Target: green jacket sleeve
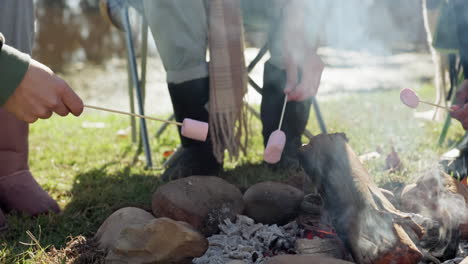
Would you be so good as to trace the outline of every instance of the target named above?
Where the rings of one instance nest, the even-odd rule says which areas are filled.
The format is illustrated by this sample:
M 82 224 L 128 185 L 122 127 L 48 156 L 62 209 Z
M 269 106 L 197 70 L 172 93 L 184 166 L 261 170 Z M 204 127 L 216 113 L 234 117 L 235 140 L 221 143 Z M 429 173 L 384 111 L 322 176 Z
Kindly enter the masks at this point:
M 4 44 L 4 38 L 0 32 L 0 106 L 3 106 L 14 91 L 18 86 L 22 80 L 27 71 L 29 66 L 30 56 L 15 49 L 9 46 Z

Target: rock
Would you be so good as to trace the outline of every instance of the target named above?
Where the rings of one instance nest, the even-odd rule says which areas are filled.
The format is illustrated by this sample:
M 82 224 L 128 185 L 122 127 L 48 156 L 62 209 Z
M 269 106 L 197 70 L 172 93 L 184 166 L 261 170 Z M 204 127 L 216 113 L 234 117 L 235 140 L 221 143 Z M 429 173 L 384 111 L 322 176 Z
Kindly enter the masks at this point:
M 146 263 L 189 263 L 192 259 L 203 255 L 208 247 L 208 241 L 204 236 L 187 223 L 177 221 L 167 218 L 152 219 L 148 224 L 138 224 L 125 228 L 112 248 L 106 258 L 106 263 L 112 264 L 123 263 L 141 264 Z
M 243 261 L 237 260 L 232 260 L 234 261 L 230 261 L 225 264 L 247 264 Z
M 122 230 L 127 227 L 132 225 L 139 224 L 145 224 L 156 218 L 153 215 L 144 210 L 137 208 L 131 207 L 127 207 L 118 210 L 108 217 L 100 227 L 97 232 L 95 237 L 99 244 L 99 249 L 108 249 L 112 247 L 117 240 Z
M 265 264 L 316 264 L 314 263 L 321 264 L 350 264 L 353 262 L 342 261 L 344 260 L 323 257 L 315 256 L 292 255 L 291 255 L 281 255 L 283 256 L 279 256 L 269 259 L 271 260 L 266 261 Z
M 300 205 L 304 197 L 304 193 L 300 190 L 289 185 L 275 182 L 263 182 L 251 186 L 245 193 L 243 198 L 245 205 L 245 214 L 258 222 L 265 224 L 284 224 L 294 219 L 298 213 Z
M 192 176 L 170 182 L 158 188 L 153 196 L 152 203 L 152 209 L 154 214 L 158 217 L 167 217 L 175 220 L 187 222 L 205 235 L 209 236 L 219 231 L 218 225 L 227 218 L 234 220 L 235 216 L 243 212 L 244 206 L 241 192 L 233 185 L 218 177 L 202 176 Z

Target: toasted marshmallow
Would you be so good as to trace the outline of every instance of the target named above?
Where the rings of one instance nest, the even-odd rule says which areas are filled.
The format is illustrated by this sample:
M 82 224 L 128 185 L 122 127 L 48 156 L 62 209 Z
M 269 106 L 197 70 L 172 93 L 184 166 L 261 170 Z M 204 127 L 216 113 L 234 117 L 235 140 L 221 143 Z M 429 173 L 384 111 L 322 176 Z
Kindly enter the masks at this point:
M 420 100 L 417 94 L 411 89 L 405 88 L 400 93 L 400 99 L 403 103 L 409 107 L 413 108 L 417 108 L 420 102 Z
M 286 140 L 286 136 L 284 132 L 280 130 L 276 130 L 270 135 L 264 154 L 264 159 L 267 163 L 274 164 L 280 161 L 284 147 L 285 147 Z
M 183 121 L 182 129 L 181 130 L 181 134 L 185 137 L 196 140 L 201 141 L 206 141 L 209 129 L 209 127 L 208 123 L 195 120 L 187 118 L 186 117 Z

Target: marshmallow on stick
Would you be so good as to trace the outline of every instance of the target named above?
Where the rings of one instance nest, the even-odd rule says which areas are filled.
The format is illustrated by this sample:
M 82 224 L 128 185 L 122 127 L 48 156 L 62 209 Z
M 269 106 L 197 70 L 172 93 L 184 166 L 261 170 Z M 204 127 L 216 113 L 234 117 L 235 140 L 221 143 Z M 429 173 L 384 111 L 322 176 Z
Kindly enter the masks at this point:
M 270 136 L 264 153 L 264 159 L 267 163 L 274 164 L 280 161 L 281 159 L 282 153 L 284 149 L 286 141 L 286 136 L 284 132 L 281 129 L 288 97 L 286 94 L 283 106 L 279 125 L 278 130 L 274 131 Z
M 449 108 L 444 106 L 421 100 L 414 90 L 407 88 L 404 89 L 400 91 L 400 100 L 406 105 L 411 108 L 417 108 L 419 105 L 421 103 L 433 106 L 444 109 L 448 111 L 453 111 Z
M 86 107 L 92 109 L 120 114 L 142 118 L 150 120 L 162 122 L 174 125 L 181 126 L 181 134 L 185 137 L 200 141 L 206 141 L 208 133 L 209 127 L 208 123 L 195 120 L 187 118 L 184 119 L 182 123 L 178 122 L 161 119 L 142 115 L 115 110 L 95 106 L 87 105 L 83 105 Z
M 181 134 L 185 137 L 200 141 L 206 141 L 209 129 L 209 127 L 208 123 L 195 120 L 187 118 L 186 117 L 183 121 L 182 125 Z

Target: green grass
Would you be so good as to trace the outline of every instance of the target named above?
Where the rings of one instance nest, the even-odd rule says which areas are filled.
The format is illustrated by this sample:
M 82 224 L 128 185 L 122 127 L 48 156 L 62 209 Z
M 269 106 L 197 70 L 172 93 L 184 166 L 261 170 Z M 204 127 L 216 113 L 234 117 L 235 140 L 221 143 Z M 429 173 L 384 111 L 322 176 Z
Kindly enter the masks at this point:
M 126 206 L 135 206 L 150 210 L 151 195 L 161 183 L 158 177 L 162 170 L 145 170 L 144 154 L 136 155 L 137 147 L 131 143 L 129 138 L 119 138 L 116 131 L 129 127 L 128 118 L 114 115 L 102 115 L 93 111 L 89 111 L 79 118 L 54 118 L 31 125 L 30 148 L 31 155 L 30 164 L 35 177 L 41 184 L 59 203 L 64 212 L 58 215 L 42 216 L 32 219 L 19 215 L 9 215 L 8 220 L 10 229 L 0 235 L 0 263 L 47 263 L 43 256 L 53 247 L 59 249 L 64 247 L 69 239 L 81 235 L 91 238 L 104 219 L 117 209 Z M 413 117 L 413 111 L 400 104 L 397 90 L 345 94 L 336 97 L 328 96 L 326 100 L 321 102 L 321 108 L 330 133 L 343 132 L 347 134 L 350 144 L 358 154 L 374 151 L 380 146 L 387 154 L 393 145 L 403 161 L 404 168 L 401 172 L 389 173 L 385 168 L 385 157 L 365 164 L 377 183 L 383 185 L 388 182 L 407 181 L 417 176 L 421 171 L 437 163 L 437 157 L 451 146 L 463 133 L 459 124 L 452 125 L 446 145 L 441 148 L 436 147 L 438 137 L 442 124 L 418 120 Z M 223 177 L 243 188 L 257 182 L 270 179 L 277 180 L 285 177 L 285 173 L 273 172 L 262 164 L 262 152 L 261 123 L 252 119 L 252 134 L 248 155 L 242 157 L 236 162 L 226 161 Z M 151 142 L 153 157 L 156 167 L 160 167 L 164 160 L 162 153 L 175 148 L 179 142 L 175 128 L 171 127 L 160 139 L 152 138 Z M 82 128 L 85 122 L 103 122 L 106 128 Z M 313 114 L 308 128 L 315 134 L 319 132 Z M 430 95 L 431 90 L 428 85 L 420 89 L 422 97 Z M 149 131 L 154 135 L 160 123 L 150 122 Z M 33 242 L 27 231 L 37 238 L 37 244 Z

